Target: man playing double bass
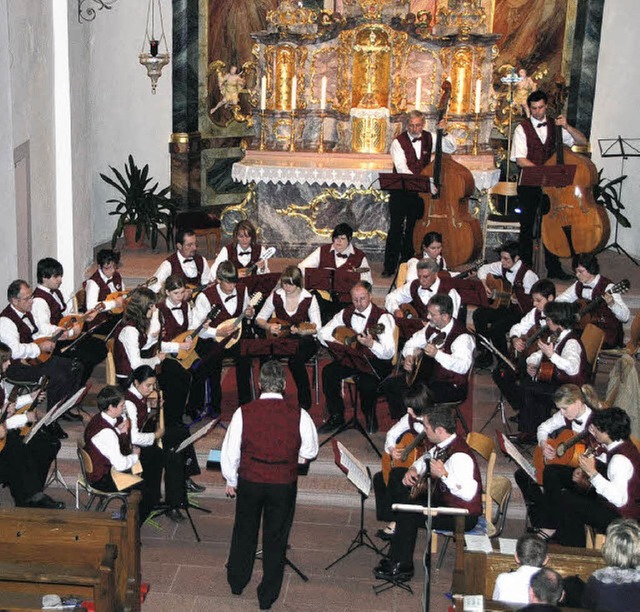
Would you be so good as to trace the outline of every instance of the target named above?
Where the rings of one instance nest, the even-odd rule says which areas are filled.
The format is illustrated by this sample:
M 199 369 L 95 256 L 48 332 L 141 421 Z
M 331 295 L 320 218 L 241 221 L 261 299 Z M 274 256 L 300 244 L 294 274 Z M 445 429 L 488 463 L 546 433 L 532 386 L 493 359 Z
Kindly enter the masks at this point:
M 582 132 L 568 124 L 565 116 L 559 115 L 555 120 L 547 115 L 547 93 L 537 89 L 527 97 L 527 104 L 530 111 L 530 117 L 519 124 L 514 131 L 511 155 L 511 160 L 516 162 L 519 168 L 543 165 L 556 152 L 556 125 L 562 127 L 563 143 L 568 146 L 587 144 L 587 139 Z M 538 209 L 541 205 L 543 196 L 541 187 L 518 186 L 518 198 L 522 212 L 520 220 L 520 244 L 523 262 L 532 265 L 533 239 L 533 231 Z M 547 277 L 567 281 L 573 277 L 562 270 L 559 258 L 545 248 L 545 263 L 547 270 Z
M 390 216 L 390 225 L 387 236 L 382 277 L 390 277 L 394 275 L 398 264 L 398 257 L 402 261 L 407 261 L 413 254 L 413 235 L 415 223 L 421 216 L 424 205 L 419 193 L 396 190 L 390 192 L 389 206 Z M 408 113 L 407 130 L 394 139 L 389 150 L 394 164 L 394 172 L 402 174 L 419 174 L 430 162 L 435 140 L 435 134 L 424 130 L 425 120 L 424 114 L 418 110 L 413 110 Z M 442 149 L 444 153 L 454 153 L 457 147 L 452 136 L 447 135 L 442 139 Z M 444 120 L 437 124 L 437 129 L 446 129 L 446 123 Z

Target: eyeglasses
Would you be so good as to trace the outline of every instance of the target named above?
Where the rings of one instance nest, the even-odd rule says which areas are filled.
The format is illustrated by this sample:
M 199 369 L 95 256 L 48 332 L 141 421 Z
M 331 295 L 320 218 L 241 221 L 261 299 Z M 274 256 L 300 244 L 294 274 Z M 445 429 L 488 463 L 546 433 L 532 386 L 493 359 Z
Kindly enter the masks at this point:
M 33 300 L 34 296 L 33 293 L 29 295 L 24 297 L 20 297 L 16 298 L 18 301 L 27 302 Z

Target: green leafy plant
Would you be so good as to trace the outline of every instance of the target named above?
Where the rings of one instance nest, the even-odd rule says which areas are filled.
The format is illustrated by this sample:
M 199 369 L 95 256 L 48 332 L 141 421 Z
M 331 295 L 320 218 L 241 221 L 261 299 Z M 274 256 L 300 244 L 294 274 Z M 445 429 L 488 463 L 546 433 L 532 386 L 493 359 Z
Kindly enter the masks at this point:
M 156 248 L 159 236 L 163 237 L 167 245 L 168 250 L 172 248 L 174 231 L 175 219 L 177 213 L 175 203 L 167 196 L 171 187 L 166 187 L 157 192 L 158 182 L 150 186 L 153 179 L 148 176 L 149 172 L 148 163 L 141 170 L 137 165 L 130 154 L 124 168 L 124 175 L 114 167 L 110 166 L 110 170 L 115 175 L 115 179 L 101 172 L 100 177 L 108 184 L 117 190 L 121 197 L 107 200 L 107 204 L 117 204 L 116 209 L 108 213 L 119 218 L 111 240 L 112 247 L 114 247 L 118 239 L 123 233 L 126 225 L 136 225 L 135 239 L 137 243 L 146 235 L 149 239 L 152 249 Z
M 621 212 L 625 207 L 622 203 L 620 197 L 620 192 L 623 181 L 627 178 L 627 175 L 622 175 L 615 179 L 611 180 L 603 177 L 603 169 L 598 170 L 598 183 L 594 185 L 594 197 L 597 204 L 601 205 L 614 216 L 622 227 L 630 228 L 631 224 L 628 218 Z

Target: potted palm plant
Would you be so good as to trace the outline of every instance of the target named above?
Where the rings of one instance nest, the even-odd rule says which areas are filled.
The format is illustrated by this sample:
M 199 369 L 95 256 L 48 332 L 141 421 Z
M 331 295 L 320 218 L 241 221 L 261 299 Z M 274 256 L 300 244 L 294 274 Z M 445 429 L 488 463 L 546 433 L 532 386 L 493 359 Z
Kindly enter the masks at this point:
M 124 175 L 114 167 L 109 167 L 115 178 L 101 173 L 99 177 L 119 192 L 120 197 L 107 200 L 106 204 L 117 204 L 116 208 L 108 214 L 118 216 L 118 221 L 111 242 L 113 248 L 120 237 L 125 234 L 125 248 L 139 248 L 146 235 L 152 248 L 156 248 L 159 236 L 163 237 L 169 251 L 173 246 L 173 238 L 176 213 L 176 207 L 171 198 L 167 197 L 171 187 L 166 187 L 158 191 L 158 183 L 151 185 L 153 179 L 149 177 L 149 164 L 140 169 L 130 154 L 124 168 Z M 127 243 L 127 238 L 133 239 L 133 243 Z

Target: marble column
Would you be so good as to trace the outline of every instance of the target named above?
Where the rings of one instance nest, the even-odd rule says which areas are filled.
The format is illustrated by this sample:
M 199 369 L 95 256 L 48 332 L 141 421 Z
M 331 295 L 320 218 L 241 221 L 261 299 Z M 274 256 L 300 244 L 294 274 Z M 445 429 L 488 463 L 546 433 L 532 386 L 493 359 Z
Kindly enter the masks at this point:
M 590 137 L 597 71 L 597 67 L 604 7 L 604 0 L 582 0 L 578 5 L 572 61 L 570 96 L 567 115 L 569 122 Z
M 171 157 L 171 179 L 172 195 L 180 208 L 199 208 L 201 195 L 200 176 L 200 164 L 201 138 L 198 129 L 198 40 L 199 4 L 198 0 L 173 0 L 173 37 L 172 60 L 173 92 L 173 112 L 172 123 L 173 133 L 170 140 L 169 149 Z

